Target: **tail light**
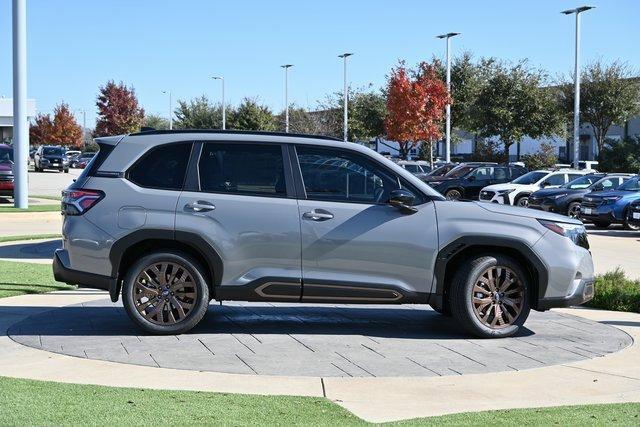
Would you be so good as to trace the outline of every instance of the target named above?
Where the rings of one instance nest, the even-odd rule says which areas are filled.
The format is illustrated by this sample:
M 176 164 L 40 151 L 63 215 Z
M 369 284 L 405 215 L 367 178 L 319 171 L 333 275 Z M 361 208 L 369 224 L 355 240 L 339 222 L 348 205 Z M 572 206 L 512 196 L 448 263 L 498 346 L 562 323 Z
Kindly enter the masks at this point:
M 82 190 L 63 190 L 62 195 L 61 210 L 63 215 L 68 215 L 75 216 L 83 214 L 99 202 L 104 197 L 104 193 L 101 191 L 80 189 Z

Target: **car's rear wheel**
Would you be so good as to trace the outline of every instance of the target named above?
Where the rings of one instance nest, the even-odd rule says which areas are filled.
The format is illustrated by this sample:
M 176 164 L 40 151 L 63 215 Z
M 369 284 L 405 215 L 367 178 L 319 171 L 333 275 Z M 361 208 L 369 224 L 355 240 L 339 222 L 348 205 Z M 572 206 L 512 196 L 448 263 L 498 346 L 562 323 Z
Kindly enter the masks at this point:
M 523 196 L 518 197 L 515 202 L 515 205 L 519 207 L 528 207 L 529 203 L 529 198 L 527 195 L 523 195 Z
M 450 290 L 450 304 L 452 315 L 462 327 L 475 336 L 486 338 L 494 338 L 507 337 L 516 333 L 525 322 L 530 312 L 529 295 L 529 280 L 519 263 L 509 257 L 497 254 L 477 256 L 469 260 L 455 277 Z
M 567 216 L 574 219 L 580 219 L 581 202 L 573 202 L 571 203 L 570 203 L 567 209 Z
M 610 222 L 598 221 L 593 221 L 594 226 L 597 228 L 604 229 L 608 228 L 611 224 Z
M 459 190 L 455 189 L 451 189 L 453 190 L 448 190 L 445 194 L 446 199 L 449 200 L 455 200 L 453 201 L 459 200 L 462 198 L 462 194 Z
M 185 253 L 168 251 L 153 253 L 142 258 L 133 264 L 128 270 L 123 282 L 123 303 L 129 317 L 141 328 L 147 332 L 155 334 L 178 334 L 186 332 L 198 324 L 207 311 L 209 300 L 209 289 L 205 280 L 203 270 L 199 263 Z

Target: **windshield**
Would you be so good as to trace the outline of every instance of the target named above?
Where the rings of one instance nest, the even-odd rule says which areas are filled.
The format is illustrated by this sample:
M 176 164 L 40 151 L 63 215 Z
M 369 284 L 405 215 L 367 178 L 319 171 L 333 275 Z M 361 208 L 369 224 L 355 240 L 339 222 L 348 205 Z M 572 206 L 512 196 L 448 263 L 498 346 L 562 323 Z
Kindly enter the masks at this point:
M 637 176 L 630 179 L 623 184 L 618 188 L 618 190 L 631 191 L 640 191 L 640 177 Z
M 436 176 L 444 175 L 446 173 L 454 166 L 448 164 L 446 165 L 445 165 L 438 167 L 430 172 L 429 175 Z
M 570 189 L 585 189 L 590 187 L 597 182 L 602 179 L 602 176 L 586 175 L 573 180 L 561 186 L 561 188 Z
M 404 166 L 407 171 L 414 173 L 418 173 L 422 172 L 418 165 L 412 164 L 405 164 Z
M 58 147 L 47 147 L 43 148 L 43 155 L 61 155 L 64 153 L 63 152 L 62 148 Z
M 470 166 L 460 165 L 454 168 L 445 175 L 445 177 L 450 178 L 459 178 L 464 176 L 471 171 L 475 169 L 475 166 Z
M 13 159 L 13 149 L 9 148 L 0 148 L 0 163 L 12 163 Z
M 515 184 L 520 184 L 527 185 L 532 184 L 538 181 L 548 175 L 548 172 L 533 171 L 527 173 L 512 181 Z

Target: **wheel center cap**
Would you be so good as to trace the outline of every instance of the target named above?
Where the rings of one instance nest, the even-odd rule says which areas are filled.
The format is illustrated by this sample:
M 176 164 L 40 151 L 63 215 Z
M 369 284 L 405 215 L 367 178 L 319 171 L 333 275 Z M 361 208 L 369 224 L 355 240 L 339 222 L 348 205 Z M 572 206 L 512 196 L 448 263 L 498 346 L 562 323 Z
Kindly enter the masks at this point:
M 169 295 L 169 290 L 165 288 L 162 292 L 162 295 L 165 296 Z
M 493 299 L 497 302 L 499 302 L 501 298 L 500 294 L 497 292 L 495 292 L 493 296 Z

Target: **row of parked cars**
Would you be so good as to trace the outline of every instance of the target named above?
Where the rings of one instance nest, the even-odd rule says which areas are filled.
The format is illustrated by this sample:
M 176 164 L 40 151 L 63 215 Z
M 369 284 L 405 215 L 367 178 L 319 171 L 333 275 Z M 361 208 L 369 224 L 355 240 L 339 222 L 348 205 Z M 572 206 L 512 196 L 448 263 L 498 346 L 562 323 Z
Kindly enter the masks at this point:
M 591 169 L 578 170 L 569 168 L 559 168 L 529 171 L 520 163 L 503 165 L 495 163 L 477 162 L 457 164 L 444 164 L 430 172 L 427 164 L 423 165 L 417 162 L 399 162 L 400 165 L 417 176 L 450 200 L 473 200 L 531 208 L 561 214 L 594 224 L 597 228 L 605 228 L 613 224 L 621 224 L 632 230 L 640 230 L 640 176 L 627 173 L 600 173 Z
M 83 153 L 75 150 L 68 150 L 64 147 L 58 146 L 40 146 L 31 153 L 34 163 L 34 168 L 36 172 L 41 172 L 45 170 L 58 170 L 61 172 L 69 173 L 69 168 L 84 168 L 96 153 L 92 152 Z

